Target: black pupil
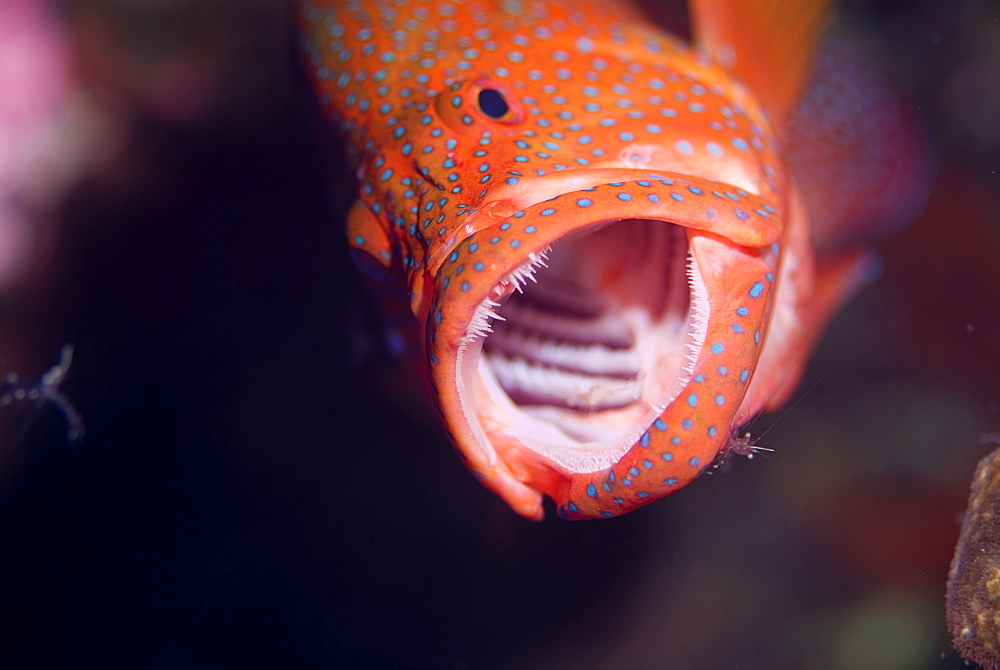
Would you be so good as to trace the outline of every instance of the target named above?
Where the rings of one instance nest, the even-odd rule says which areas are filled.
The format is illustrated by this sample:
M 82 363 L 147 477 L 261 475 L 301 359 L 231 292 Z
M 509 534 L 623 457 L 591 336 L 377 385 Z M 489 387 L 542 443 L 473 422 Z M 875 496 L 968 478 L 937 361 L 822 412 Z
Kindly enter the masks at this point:
M 484 89 L 479 92 L 478 99 L 478 103 L 480 108 L 484 114 L 494 119 L 499 119 L 505 116 L 511 110 L 504 96 L 498 91 L 494 89 Z

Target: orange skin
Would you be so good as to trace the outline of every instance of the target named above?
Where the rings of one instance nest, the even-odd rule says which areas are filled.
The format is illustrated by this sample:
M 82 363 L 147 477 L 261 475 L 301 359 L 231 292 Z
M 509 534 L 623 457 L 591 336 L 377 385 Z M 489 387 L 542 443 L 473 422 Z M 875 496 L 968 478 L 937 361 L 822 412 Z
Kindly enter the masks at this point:
M 350 243 L 357 253 L 406 292 L 413 318 L 407 326 L 421 344 L 436 405 L 458 450 L 473 473 L 524 517 L 541 520 L 543 495 L 554 500 L 562 517 L 576 519 L 615 516 L 679 490 L 699 475 L 729 443 L 733 430 L 755 413 L 781 402 L 793 387 L 806 357 L 802 355 L 834 308 L 861 278 L 859 255 L 849 255 L 817 274 L 805 211 L 780 155 L 772 119 L 785 113 L 789 99 L 765 110 L 749 89 L 709 55 L 649 25 L 627 4 L 577 1 L 525 2 L 518 14 L 506 12 L 504 2 L 342 2 L 315 0 L 301 3 L 303 49 L 324 109 L 350 140 L 358 165 L 361 192 L 347 222 Z M 701 316 L 692 317 L 700 349 L 680 388 L 660 414 L 634 429 L 632 445 L 612 464 L 590 472 L 577 472 L 528 448 L 493 425 L 477 405 L 477 388 L 461 365 L 478 306 L 507 286 L 508 275 L 565 235 L 623 219 L 661 221 L 684 227 L 702 296 Z M 507 108 L 485 109 L 483 90 L 498 92 Z

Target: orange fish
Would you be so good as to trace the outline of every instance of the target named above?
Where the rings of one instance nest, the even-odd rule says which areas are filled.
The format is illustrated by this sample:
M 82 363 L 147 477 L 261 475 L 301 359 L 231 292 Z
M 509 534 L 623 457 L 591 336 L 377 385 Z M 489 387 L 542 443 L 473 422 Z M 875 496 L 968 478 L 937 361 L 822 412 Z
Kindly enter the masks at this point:
M 808 214 L 776 140 L 809 74 L 809 57 L 823 20 L 825 3 L 790 0 L 691 3 L 695 46 L 661 31 L 629 3 L 606 0 L 387 0 L 371 1 L 305 0 L 300 7 L 303 49 L 324 109 L 349 140 L 361 187 L 347 223 L 350 244 L 361 265 L 384 280 L 385 290 L 406 302 L 403 340 L 421 352 L 435 405 L 468 469 L 522 516 L 542 519 L 544 495 L 555 501 L 560 515 L 572 519 L 616 516 L 683 488 L 727 450 L 735 430 L 751 416 L 784 401 L 800 374 L 808 348 L 835 307 L 865 278 L 867 255 L 855 250 L 821 266 L 814 261 Z

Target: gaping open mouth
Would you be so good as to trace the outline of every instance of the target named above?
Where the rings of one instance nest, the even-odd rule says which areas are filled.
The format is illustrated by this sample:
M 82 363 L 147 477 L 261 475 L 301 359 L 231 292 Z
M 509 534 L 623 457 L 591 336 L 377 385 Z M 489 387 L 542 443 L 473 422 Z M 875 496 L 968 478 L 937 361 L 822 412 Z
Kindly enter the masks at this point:
M 631 219 L 590 226 L 574 238 L 559 240 L 542 254 L 535 254 L 500 281 L 492 297 L 481 305 L 468 331 L 460 368 L 467 397 L 466 414 L 476 433 L 494 448 L 512 439 L 571 472 L 590 472 L 608 467 L 619 460 L 686 384 L 703 343 L 708 311 L 707 297 L 689 248 L 686 228 L 660 220 Z

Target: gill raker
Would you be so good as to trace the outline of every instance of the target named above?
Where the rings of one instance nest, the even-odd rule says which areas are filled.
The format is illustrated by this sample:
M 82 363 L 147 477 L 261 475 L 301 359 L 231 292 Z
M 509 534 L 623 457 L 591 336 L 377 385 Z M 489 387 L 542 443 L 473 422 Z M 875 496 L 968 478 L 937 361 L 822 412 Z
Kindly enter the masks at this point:
M 821 268 L 814 261 L 806 212 L 775 137 L 808 76 L 809 58 L 824 16 L 825 3 L 790 0 L 691 3 L 695 47 L 654 27 L 629 3 L 604 0 L 387 0 L 373 1 L 305 0 L 300 7 L 302 47 L 325 112 L 349 140 L 361 187 L 347 222 L 349 241 L 359 261 L 407 301 L 404 332 L 421 353 L 435 404 L 455 445 L 472 473 L 524 517 L 542 519 L 544 495 L 554 500 L 560 515 L 572 519 L 616 516 L 681 489 L 708 467 L 748 417 L 782 402 L 798 379 L 809 346 L 833 310 L 863 278 L 863 254 L 854 251 Z

